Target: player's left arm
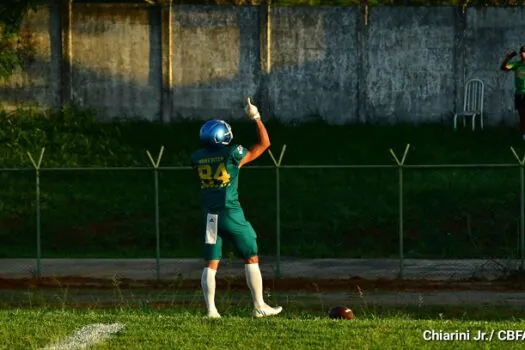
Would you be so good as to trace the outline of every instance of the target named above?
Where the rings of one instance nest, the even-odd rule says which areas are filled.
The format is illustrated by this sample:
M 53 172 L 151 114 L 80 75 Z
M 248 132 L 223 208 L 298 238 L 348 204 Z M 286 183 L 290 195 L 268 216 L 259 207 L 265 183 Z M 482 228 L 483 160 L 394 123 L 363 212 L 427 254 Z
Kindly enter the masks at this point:
M 257 107 L 251 104 L 250 97 L 246 100 L 248 104 L 246 110 L 247 113 L 250 118 L 255 121 L 257 129 L 258 137 L 258 142 L 247 151 L 245 156 L 240 160 L 239 164 L 239 168 L 255 160 L 261 156 L 271 145 L 268 133 L 264 124 L 261 119 L 260 114 L 258 111 Z
M 250 163 L 260 157 L 271 145 L 268 133 L 263 122 L 259 119 L 257 119 L 256 122 L 258 136 L 259 140 L 258 143 L 251 147 L 247 152 L 247 153 L 239 163 L 239 168 L 246 164 Z
M 500 67 L 500 69 L 507 72 L 511 71 L 514 67 L 514 65 L 513 63 L 509 63 L 511 59 L 517 55 L 516 51 L 513 51 L 505 56 L 505 58 Z

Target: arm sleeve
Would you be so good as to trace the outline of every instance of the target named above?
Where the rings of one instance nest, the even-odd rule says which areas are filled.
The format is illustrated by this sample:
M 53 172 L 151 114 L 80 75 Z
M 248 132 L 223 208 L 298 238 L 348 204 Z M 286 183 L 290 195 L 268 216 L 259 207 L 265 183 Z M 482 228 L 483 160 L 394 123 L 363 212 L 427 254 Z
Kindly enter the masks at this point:
M 514 70 L 517 66 L 516 62 L 509 62 L 504 66 L 508 67 L 509 70 Z
M 242 159 L 246 156 L 247 152 L 246 148 L 245 148 L 241 145 L 237 145 L 233 147 L 230 153 L 230 156 L 233 164 L 238 165 L 239 165 Z

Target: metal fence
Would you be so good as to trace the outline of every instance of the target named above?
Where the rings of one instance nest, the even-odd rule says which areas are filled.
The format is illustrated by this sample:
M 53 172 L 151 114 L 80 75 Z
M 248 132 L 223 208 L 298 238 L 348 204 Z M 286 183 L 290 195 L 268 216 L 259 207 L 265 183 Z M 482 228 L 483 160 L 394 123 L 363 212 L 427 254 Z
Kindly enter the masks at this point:
M 404 181 L 403 177 L 405 169 L 420 169 L 487 168 L 491 169 L 502 168 L 518 168 L 520 177 L 520 199 L 519 250 L 520 270 L 524 270 L 525 258 L 525 156 L 519 157 L 514 148 L 510 148 L 518 163 L 488 164 L 427 164 L 411 165 L 405 164 L 410 147 L 408 143 L 400 157 L 391 149 L 389 150 L 395 163 L 382 165 L 286 165 L 282 164 L 287 145 L 283 146 L 277 158 L 269 149 L 269 154 L 273 162 L 271 166 L 251 166 L 247 168 L 258 169 L 275 169 L 276 184 L 275 193 L 276 215 L 275 220 L 276 242 L 276 259 L 275 272 L 277 278 L 281 277 L 281 186 L 280 173 L 285 169 L 382 169 L 386 168 L 397 169 L 398 183 L 398 220 L 399 266 L 398 278 L 403 278 L 405 266 L 404 236 Z M 154 218 L 156 249 L 156 278 L 160 279 L 161 264 L 160 239 L 159 188 L 159 170 L 192 170 L 190 166 L 159 166 L 165 147 L 161 147 L 157 158 L 153 157 L 149 151 L 146 151 L 152 167 L 121 167 L 57 168 L 45 168 L 41 166 L 46 148 L 42 148 L 39 156 L 36 160 L 31 153 L 27 154 L 34 168 L 0 168 L 0 172 L 34 171 L 35 176 L 36 218 L 35 226 L 36 230 L 36 266 L 35 273 L 37 277 L 42 277 L 41 220 L 41 194 L 40 181 L 42 172 L 87 171 L 108 171 L 112 170 L 123 171 L 139 170 L 152 172 L 154 187 L 154 202 L 155 214 Z

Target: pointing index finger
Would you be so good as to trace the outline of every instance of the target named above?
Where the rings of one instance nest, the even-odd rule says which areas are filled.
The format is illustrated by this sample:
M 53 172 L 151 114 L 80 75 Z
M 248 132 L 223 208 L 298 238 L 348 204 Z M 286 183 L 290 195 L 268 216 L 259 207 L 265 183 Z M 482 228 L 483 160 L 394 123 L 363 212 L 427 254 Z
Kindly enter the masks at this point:
M 249 105 L 251 105 L 251 101 L 249 96 L 247 99 L 248 106 Z

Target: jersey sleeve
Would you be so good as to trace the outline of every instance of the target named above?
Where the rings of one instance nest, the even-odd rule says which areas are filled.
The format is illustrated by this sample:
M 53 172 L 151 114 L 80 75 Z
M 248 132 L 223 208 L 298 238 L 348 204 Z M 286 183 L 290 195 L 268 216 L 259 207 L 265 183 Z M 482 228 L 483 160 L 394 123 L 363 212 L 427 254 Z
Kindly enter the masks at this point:
M 241 145 L 237 145 L 233 147 L 230 153 L 230 157 L 232 161 L 233 164 L 238 165 L 240 164 L 241 160 L 245 157 L 247 153 L 247 149 L 245 148 Z
M 510 62 L 505 65 L 508 69 L 512 71 L 513 70 L 517 68 L 519 62 L 515 62 L 517 61 L 513 62 Z

